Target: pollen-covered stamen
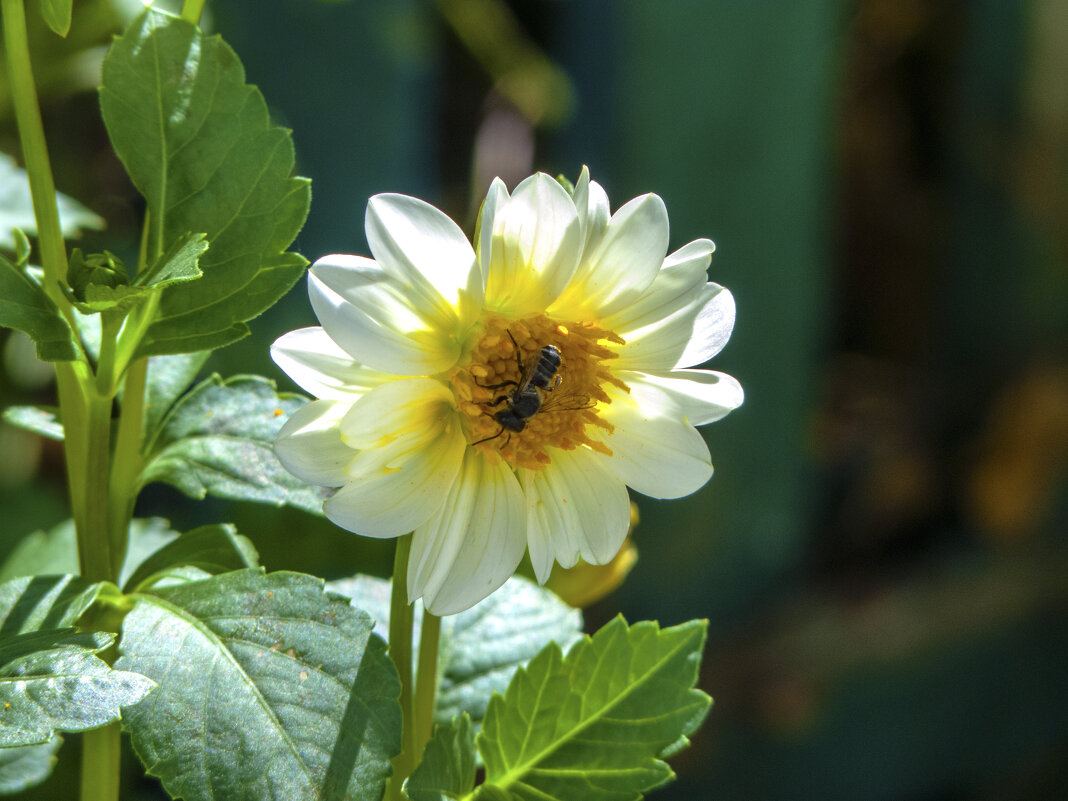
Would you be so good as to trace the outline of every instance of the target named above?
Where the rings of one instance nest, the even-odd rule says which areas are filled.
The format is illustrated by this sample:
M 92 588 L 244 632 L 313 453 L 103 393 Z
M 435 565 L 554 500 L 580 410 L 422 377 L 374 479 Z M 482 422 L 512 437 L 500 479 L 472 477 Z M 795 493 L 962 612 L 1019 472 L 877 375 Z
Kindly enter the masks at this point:
M 611 426 L 598 415 L 598 408 L 610 402 L 604 388 L 607 383 L 628 391 L 627 387 L 607 366 L 616 355 L 605 343 L 624 344 L 616 334 L 586 323 L 563 323 L 541 316 L 512 321 L 494 316 L 483 322 L 483 333 L 463 365 L 450 376 L 460 411 L 464 416 L 469 440 L 488 460 L 504 459 L 515 468 L 542 469 L 550 462 L 549 446 L 569 450 L 584 445 L 611 454 L 603 443 L 587 436 L 591 426 L 611 431 Z M 557 349 L 558 355 L 544 350 L 548 345 Z

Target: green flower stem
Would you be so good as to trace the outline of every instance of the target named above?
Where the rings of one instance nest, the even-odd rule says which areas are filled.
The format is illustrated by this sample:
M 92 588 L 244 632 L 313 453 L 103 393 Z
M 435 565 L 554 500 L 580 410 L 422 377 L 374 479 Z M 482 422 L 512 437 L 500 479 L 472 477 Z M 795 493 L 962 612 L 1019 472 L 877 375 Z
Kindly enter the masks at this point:
M 413 707 L 412 666 L 413 608 L 407 598 L 407 565 L 411 547 L 412 533 L 397 539 L 392 582 L 389 633 L 389 653 L 399 675 L 401 686 L 400 702 L 402 710 L 402 750 L 393 760 L 393 776 L 390 782 L 389 797 L 395 801 L 403 801 L 402 784 L 413 770 L 418 756 L 414 748 L 415 733 Z
M 119 797 L 121 743 L 119 722 L 115 722 L 104 727 L 86 732 L 82 735 L 82 760 L 80 801 L 116 801 Z
M 181 12 L 181 18 L 195 25 L 198 25 L 207 0 L 184 0 Z
M 117 581 L 118 568 L 112 555 L 108 522 L 108 479 L 109 475 L 112 398 L 89 392 L 88 397 L 88 432 L 84 475 L 80 477 L 85 489 L 83 506 L 80 521 L 77 508 L 75 518 L 82 576 L 91 581 Z M 72 475 L 71 481 L 80 480 Z
M 438 659 L 441 624 L 441 618 L 424 610 L 422 620 L 414 700 L 414 751 L 418 759 L 432 734 L 436 691 L 438 683 Z
M 23 0 L 0 0 L 2 4 L 3 35 L 10 81 L 10 88 L 26 170 L 28 174 L 44 273 L 43 288 L 70 320 L 70 304 L 62 293 L 57 282 L 66 278 L 67 264 L 65 244 L 62 236 L 56 199 L 56 194 L 31 65 Z
M 143 419 L 148 359 L 138 359 L 128 369 L 125 376 L 123 397 L 119 417 L 108 492 L 108 514 L 111 550 L 113 557 L 121 567 L 128 540 L 129 523 L 132 517 L 142 466 L 142 455 Z

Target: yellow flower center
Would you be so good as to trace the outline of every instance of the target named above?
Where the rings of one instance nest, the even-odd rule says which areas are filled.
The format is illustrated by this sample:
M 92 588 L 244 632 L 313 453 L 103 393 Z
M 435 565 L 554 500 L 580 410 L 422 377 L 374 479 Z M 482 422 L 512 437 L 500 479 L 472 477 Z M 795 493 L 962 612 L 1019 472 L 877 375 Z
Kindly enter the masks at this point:
M 512 321 L 494 315 L 483 322 L 481 335 L 462 364 L 449 376 L 471 445 L 494 464 L 502 457 L 510 466 L 541 470 L 551 461 L 547 446 L 569 450 L 585 445 L 608 455 L 612 453 L 604 444 L 587 436 L 590 426 L 612 431 L 612 426 L 601 418 L 597 410 L 610 401 L 603 387 L 609 383 L 629 392 L 625 383 L 611 373 L 606 363 L 617 355 L 601 342 L 624 343 L 618 335 L 588 323 L 561 323 L 543 315 Z

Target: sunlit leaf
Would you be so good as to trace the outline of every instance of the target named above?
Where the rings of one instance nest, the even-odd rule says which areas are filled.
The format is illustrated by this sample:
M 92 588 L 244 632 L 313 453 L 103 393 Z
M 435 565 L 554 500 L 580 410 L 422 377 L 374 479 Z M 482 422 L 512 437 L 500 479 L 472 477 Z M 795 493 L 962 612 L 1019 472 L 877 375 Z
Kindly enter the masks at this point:
M 121 707 L 140 701 L 154 686 L 153 682 L 138 674 L 112 668 L 95 654 L 114 643 L 114 635 L 101 632 L 83 634 L 68 628 L 30 632 L 0 637 L 0 748 L 48 743 L 58 731 L 75 732 L 99 727 L 119 718 Z
M 288 131 L 271 124 L 264 99 L 256 88 L 245 83 L 244 70 L 234 51 L 217 36 L 205 36 L 196 25 L 154 10 L 146 10 L 114 42 L 103 63 L 101 109 L 113 146 L 149 207 L 148 252 L 159 253 L 180 236 L 190 231 L 205 234 L 211 247 L 198 262 L 203 278 L 173 286 L 161 298 L 158 318 L 145 335 L 139 355 L 177 353 L 219 347 L 247 335 L 246 322 L 274 304 L 302 275 L 306 262 L 300 255 L 284 252 L 305 222 L 310 196 L 308 181 L 291 176 L 295 156 Z
M 33 432 L 50 439 L 61 441 L 64 436 L 62 424 L 59 419 L 59 411 L 57 407 L 32 406 L 12 406 L 4 409 L 2 416 L 4 421 L 14 426 Z
M 492 788 L 505 791 L 513 798 L 534 801 L 635 801 L 648 791 L 669 781 L 674 775 L 661 758 L 665 750 L 696 729 L 706 716 L 711 700 L 695 687 L 707 623 L 698 620 L 663 630 L 650 621 L 629 626 L 618 616 L 592 637 L 577 643 L 565 657 L 558 646 L 552 643 L 516 674 L 504 695 L 491 699 L 477 743 L 486 767 L 486 791 L 480 790 L 480 800 Z
M 325 798 L 378 801 L 390 769 L 389 761 L 400 749 L 399 682 L 382 640 L 371 632 L 373 621 L 342 598 L 325 591 L 322 582 L 307 575 L 244 570 L 136 596 L 137 604 L 124 620 L 119 668 L 142 672 L 160 684 L 150 699 L 124 712 L 124 727 L 131 733 L 134 747 L 150 773 L 161 778 L 170 795 L 191 801 Z

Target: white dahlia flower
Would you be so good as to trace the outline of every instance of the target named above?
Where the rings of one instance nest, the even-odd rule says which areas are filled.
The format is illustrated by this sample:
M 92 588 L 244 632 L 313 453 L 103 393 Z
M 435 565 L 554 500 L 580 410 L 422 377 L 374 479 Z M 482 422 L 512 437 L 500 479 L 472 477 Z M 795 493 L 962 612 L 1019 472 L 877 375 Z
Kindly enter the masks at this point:
M 525 179 L 511 195 L 499 178 L 489 187 L 473 245 L 444 213 L 420 200 L 397 194 L 376 195 L 368 203 L 365 228 L 373 259 L 348 255 L 325 256 L 309 270 L 309 295 L 321 326 L 292 331 L 273 343 L 272 358 L 315 400 L 295 413 L 279 434 L 275 449 L 284 466 L 305 481 L 338 489 L 323 505 L 326 516 L 344 529 L 371 537 L 395 537 L 414 532 L 407 573 L 410 600 L 420 599 L 437 616 L 463 611 L 490 594 L 512 575 L 527 549 L 537 578 L 545 582 L 555 561 L 568 568 L 579 560 L 602 565 L 613 558 L 625 540 L 630 516 L 627 487 L 654 498 L 677 498 L 697 491 L 712 475 L 709 450 L 695 427 L 717 420 L 743 402 L 739 382 L 724 373 L 689 368 L 714 356 L 730 338 L 735 312 L 732 294 L 705 278 L 714 244 L 702 238 L 666 256 L 670 228 L 664 202 L 653 193 L 636 198 L 611 215 L 606 193 L 584 170 L 572 193 L 544 173 Z

